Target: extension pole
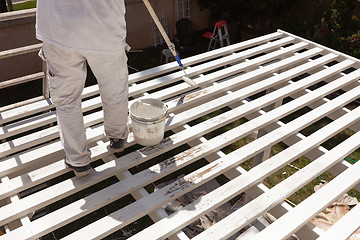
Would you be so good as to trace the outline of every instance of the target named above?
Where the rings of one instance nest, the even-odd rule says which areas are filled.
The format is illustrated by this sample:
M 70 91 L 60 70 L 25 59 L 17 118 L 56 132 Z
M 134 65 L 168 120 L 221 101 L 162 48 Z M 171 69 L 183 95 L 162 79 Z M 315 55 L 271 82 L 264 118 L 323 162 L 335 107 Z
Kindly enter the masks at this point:
M 175 49 L 175 45 L 171 42 L 163 27 L 148 0 L 143 0 L 144 3 L 151 16 L 160 32 L 166 43 L 169 49 L 173 55 L 181 69 L 184 73 L 186 75 L 181 78 L 190 85 L 192 86 L 196 86 L 197 84 L 192 80 L 188 77 L 187 78 L 186 73 L 179 57 Z

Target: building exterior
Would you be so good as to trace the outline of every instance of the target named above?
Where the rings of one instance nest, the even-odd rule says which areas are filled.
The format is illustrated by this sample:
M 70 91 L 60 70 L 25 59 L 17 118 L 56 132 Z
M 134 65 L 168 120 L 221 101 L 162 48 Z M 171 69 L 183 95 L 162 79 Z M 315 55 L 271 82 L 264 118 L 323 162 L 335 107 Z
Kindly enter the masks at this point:
M 28 46 L 39 42 L 35 37 L 35 20 L 36 9 L 25 10 L 0 14 L 0 51 L 4 51 L 16 48 Z M 127 43 L 134 49 L 141 49 L 157 45 L 161 43 L 161 39 L 158 32 L 155 28 L 149 13 L 141 0 L 125 0 L 126 4 L 127 36 Z M 151 0 L 150 2 L 167 31 L 171 40 L 175 33 L 176 35 L 175 24 L 178 18 L 184 17 L 188 17 L 194 22 L 194 30 L 197 31 L 208 27 L 209 11 L 207 10 L 201 11 L 196 0 Z M 0 59 L 0 82 L 30 74 L 40 71 L 42 67 L 41 60 L 37 57 L 37 53 L 33 52 L 28 54 L 4 59 Z

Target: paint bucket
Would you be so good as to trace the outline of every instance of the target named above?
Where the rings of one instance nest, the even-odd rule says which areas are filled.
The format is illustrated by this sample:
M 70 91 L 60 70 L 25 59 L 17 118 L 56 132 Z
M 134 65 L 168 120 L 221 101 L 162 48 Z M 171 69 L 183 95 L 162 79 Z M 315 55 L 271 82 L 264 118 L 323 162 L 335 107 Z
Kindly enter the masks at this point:
M 135 141 L 139 144 L 145 146 L 152 146 L 157 144 L 161 142 L 164 136 L 165 124 L 166 117 L 168 112 L 167 107 L 162 101 L 156 99 L 152 99 L 141 99 L 133 103 L 130 107 L 130 117 L 132 121 L 132 129 L 134 136 Z

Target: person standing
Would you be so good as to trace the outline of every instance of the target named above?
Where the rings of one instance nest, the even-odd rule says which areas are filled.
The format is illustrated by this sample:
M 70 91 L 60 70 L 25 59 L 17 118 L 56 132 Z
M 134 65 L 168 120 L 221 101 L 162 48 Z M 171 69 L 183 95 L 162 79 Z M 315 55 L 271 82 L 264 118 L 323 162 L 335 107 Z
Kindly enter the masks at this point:
M 104 1 L 94 0 L 38 0 L 36 18 L 36 37 L 43 42 L 43 46 L 39 53 L 40 57 L 47 62 L 48 70 L 48 76 L 51 98 L 56 107 L 56 111 L 60 137 L 65 153 L 65 165 L 74 171 L 77 176 L 84 176 L 93 172 L 90 162 L 91 156 L 86 137 L 82 112 L 81 97 L 86 78 L 87 66 L 91 68 L 98 82 L 100 94 L 103 106 L 105 136 L 110 139 L 109 152 L 121 152 L 124 148 L 128 133 L 127 123 L 128 117 L 128 78 L 127 57 L 125 52 L 126 42 L 125 0 L 108 0 Z

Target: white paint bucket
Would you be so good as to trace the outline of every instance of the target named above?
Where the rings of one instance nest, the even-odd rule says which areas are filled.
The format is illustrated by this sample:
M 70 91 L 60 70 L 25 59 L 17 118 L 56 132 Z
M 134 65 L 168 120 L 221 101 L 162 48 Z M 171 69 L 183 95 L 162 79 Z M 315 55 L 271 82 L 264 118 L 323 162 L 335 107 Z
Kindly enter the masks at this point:
M 135 141 L 139 144 L 145 146 L 152 146 L 157 144 L 161 142 L 164 136 L 165 124 L 166 117 L 168 112 L 167 107 L 162 101 L 156 99 L 152 99 L 142 99 L 135 102 L 130 106 L 130 117 L 132 121 L 132 129 L 134 136 Z

